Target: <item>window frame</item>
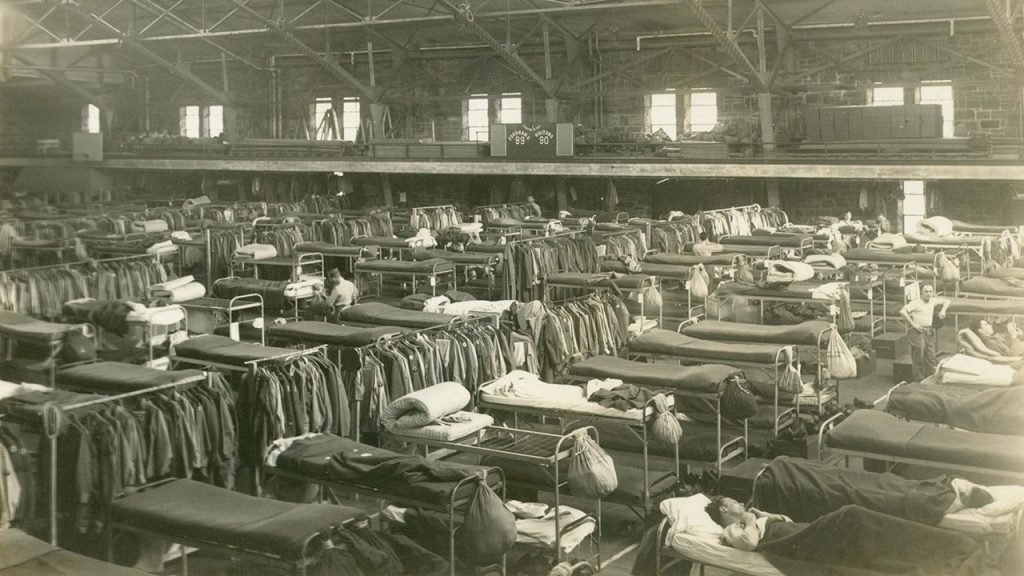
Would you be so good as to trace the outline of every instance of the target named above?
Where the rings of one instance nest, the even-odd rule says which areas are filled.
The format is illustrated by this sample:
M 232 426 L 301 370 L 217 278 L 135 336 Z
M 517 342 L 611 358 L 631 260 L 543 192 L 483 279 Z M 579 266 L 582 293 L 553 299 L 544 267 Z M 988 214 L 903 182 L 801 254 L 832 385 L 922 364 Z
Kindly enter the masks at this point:
M 202 136 L 202 113 L 203 106 L 187 104 L 179 107 L 179 135 L 188 138 L 198 138 Z M 194 113 L 195 130 L 192 134 L 190 119 L 192 110 Z
M 341 110 L 340 127 L 342 132 L 340 136 L 343 141 L 349 141 L 354 142 L 358 139 L 359 131 L 361 124 L 361 116 L 362 112 L 361 105 L 361 101 L 359 97 L 343 97 L 341 104 Z M 354 111 L 350 108 L 354 105 Z M 350 122 L 354 117 L 354 122 Z
M 464 100 L 464 134 L 468 142 L 469 141 L 489 142 L 490 138 L 490 98 L 485 94 L 474 94 Z M 481 113 L 483 112 L 484 124 L 474 123 L 474 117 L 479 121 Z M 483 138 L 478 137 L 482 132 Z M 479 107 L 482 102 L 484 107 Z
M 942 134 L 942 138 L 952 138 L 955 134 L 955 92 L 951 81 L 945 80 L 939 81 L 925 81 L 915 88 L 915 99 L 918 104 L 939 104 L 942 108 L 943 121 Z M 949 95 L 948 99 L 935 100 L 933 99 L 925 100 L 924 93 L 929 88 L 943 88 L 948 89 Z
M 887 85 L 877 84 L 879 85 L 874 85 L 868 89 L 868 99 L 871 106 L 899 106 L 906 105 L 906 91 L 904 86 L 900 85 Z M 900 90 L 901 98 L 898 103 L 894 100 L 884 99 L 880 101 L 876 98 L 875 90 L 896 90 Z
M 82 131 L 88 133 L 102 133 L 102 112 L 99 107 L 91 103 L 87 103 L 83 106 L 82 113 Z
M 503 93 L 498 100 L 498 123 L 503 124 L 522 124 L 522 109 L 523 111 L 522 93 Z M 518 118 L 512 119 L 506 118 L 506 114 L 514 111 Z M 515 100 L 516 105 L 512 107 L 507 105 Z
M 678 95 L 674 90 L 666 90 L 648 94 L 645 100 L 645 127 L 648 133 L 653 134 L 660 129 L 665 131 L 673 141 L 678 137 L 678 122 L 679 118 Z
M 706 89 L 694 89 L 689 92 L 686 104 L 687 124 L 688 131 L 692 133 L 703 133 L 712 132 L 718 124 L 719 120 L 718 107 L 718 91 Z M 704 109 L 714 109 L 714 122 L 710 123 L 703 121 L 694 123 L 694 119 L 698 116 L 698 111 Z M 713 95 L 714 99 L 713 105 L 703 103 L 699 104 L 694 104 L 694 95 Z
M 902 212 L 903 228 L 904 232 L 915 230 L 917 223 L 927 217 L 927 198 L 925 182 L 922 180 L 908 180 L 902 182 L 903 196 Z M 913 202 L 908 203 L 908 199 L 913 199 Z M 907 208 L 911 208 L 910 212 Z

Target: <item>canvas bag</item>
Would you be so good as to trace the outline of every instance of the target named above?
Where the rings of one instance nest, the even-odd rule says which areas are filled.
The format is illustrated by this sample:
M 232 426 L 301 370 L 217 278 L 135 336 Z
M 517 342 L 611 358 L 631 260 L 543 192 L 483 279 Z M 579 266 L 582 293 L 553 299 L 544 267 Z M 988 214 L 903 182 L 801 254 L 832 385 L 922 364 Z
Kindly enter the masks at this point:
M 585 429 L 579 429 L 575 434 L 573 453 L 569 464 L 568 479 L 568 484 L 573 495 L 585 498 L 602 498 L 610 494 L 617 488 L 618 482 L 617 475 L 612 458 L 589 436 Z
M 960 279 L 960 271 L 955 263 L 943 252 L 938 252 L 935 257 L 935 267 L 938 279 L 943 283 L 949 285 L 955 285 Z
M 857 367 L 856 360 L 851 351 L 843 339 L 837 332 L 833 331 L 829 341 L 827 354 L 829 375 L 833 378 L 838 379 L 852 379 L 857 377 Z
M 690 288 L 690 293 L 692 297 L 699 299 L 706 299 L 709 293 L 709 286 L 710 280 L 708 272 L 703 264 L 698 264 L 690 268 L 689 274 Z
M 723 417 L 733 419 L 745 419 L 754 416 L 757 410 L 757 403 L 756 398 L 747 380 L 743 378 L 734 376 L 728 379 L 721 399 L 721 412 Z
M 498 563 L 506 551 L 516 543 L 517 535 L 514 514 L 506 508 L 502 501 L 481 477 L 478 481 L 476 491 L 466 513 L 459 535 L 461 555 L 472 562 L 479 564 Z

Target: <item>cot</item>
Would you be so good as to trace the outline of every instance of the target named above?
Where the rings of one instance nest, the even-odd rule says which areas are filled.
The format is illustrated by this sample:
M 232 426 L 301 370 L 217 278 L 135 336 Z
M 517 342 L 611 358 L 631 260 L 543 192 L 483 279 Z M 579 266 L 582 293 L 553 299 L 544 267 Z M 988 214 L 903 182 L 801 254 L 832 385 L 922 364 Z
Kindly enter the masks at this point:
M 240 296 L 248 296 L 255 293 L 261 295 L 264 305 L 274 311 L 286 311 L 288 301 L 292 303 L 294 318 L 299 318 L 299 301 L 312 298 L 314 294 L 323 290 L 323 280 L 308 278 L 294 282 L 288 281 L 261 280 L 253 278 L 226 277 L 213 282 L 212 294 L 214 298 L 231 300 Z
M 684 427 L 683 441 L 675 450 L 684 460 L 707 461 L 709 455 L 716 465 L 716 470 L 721 471 L 724 463 L 738 456 L 745 455 L 748 444 L 748 425 L 744 419 L 742 435 L 731 435 L 727 438 L 723 428 L 723 419 L 721 407 L 722 396 L 731 378 L 743 378 L 743 372 L 733 367 L 716 364 L 707 364 L 700 366 L 681 367 L 664 364 L 647 364 L 609 356 L 595 356 L 570 366 L 568 372 L 571 378 L 577 382 L 592 379 L 618 379 L 625 383 L 660 391 L 670 392 L 677 397 L 691 398 L 703 403 L 715 417 L 715 429 L 711 443 L 713 447 L 710 455 L 703 445 L 706 436 L 693 433 L 697 425 Z
M 198 370 L 167 371 L 143 366 L 118 362 L 95 362 L 66 367 L 56 373 L 56 387 L 86 393 L 111 393 L 116 394 L 160 386 L 186 383 L 206 379 L 204 373 Z
M 276 567 L 285 567 L 297 574 L 306 574 L 308 567 L 315 563 L 324 543 L 333 531 L 365 517 L 361 510 L 336 505 L 314 504 L 295 504 L 255 497 L 187 479 L 172 479 L 116 500 L 109 505 L 105 528 L 108 560 L 112 559 L 114 534 L 119 531 L 131 532 L 205 550 L 215 551 Z M 183 556 L 183 572 L 188 573 L 187 556 Z
M 20 365 L 22 361 L 14 357 L 18 343 L 23 343 L 32 347 L 45 347 L 47 354 L 43 364 L 46 371 L 46 383 L 51 386 L 54 382 L 57 366 L 66 338 L 73 331 L 86 331 L 86 326 L 42 321 L 16 312 L 0 311 L 0 341 L 5 353 L 5 361 Z M 30 371 L 37 372 L 39 370 L 26 367 Z
M 560 562 L 567 554 L 562 545 L 562 538 L 569 531 L 591 523 L 596 534 L 596 563 L 599 571 L 601 564 L 601 498 L 595 498 L 596 512 L 585 515 L 567 525 L 563 525 L 560 512 L 562 492 L 567 486 L 566 476 L 568 460 L 572 454 L 576 438 L 584 434 L 592 436 L 595 442 L 599 442 L 598 430 L 591 426 L 586 426 L 565 434 L 554 434 L 543 432 L 495 426 L 488 426 L 471 435 L 460 439 L 451 440 L 419 436 L 409 436 L 389 433 L 389 437 L 401 442 L 426 449 L 433 448 L 463 452 L 479 456 L 481 465 L 500 468 L 504 473 L 507 484 L 529 489 L 552 491 L 554 497 L 555 531 L 554 549 Z
M 365 469 L 380 462 L 408 460 L 414 466 L 416 458 L 407 456 L 338 436 L 323 435 L 315 453 L 307 452 L 300 458 L 286 458 L 287 450 L 281 453 L 271 462 L 268 457 L 263 464 L 263 471 L 274 476 L 315 484 L 321 487 L 359 494 L 395 503 L 447 514 L 450 574 L 455 575 L 455 538 L 458 516 L 464 513 L 476 490 L 478 477 L 504 498 L 504 474 L 500 468 L 441 462 L 431 463 L 434 468 L 445 468 L 454 475 L 463 477 L 459 480 L 415 479 L 400 473 L 386 477 L 376 474 L 366 474 Z M 345 455 L 340 459 L 335 459 L 333 455 Z
M 186 311 L 190 329 L 201 334 L 208 334 L 216 332 L 218 328 L 225 327 L 237 330 L 244 324 L 249 325 L 258 335 L 260 344 L 265 344 L 265 328 L 262 321 L 256 323 L 257 319 L 262 320 L 264 311 L 263 298 L 260 294 L 251 293 L 238 295 L 230 298 L 203 297 L 181 303 L 180 306 Z
M 976 432 L 1024 436 L 1024 416 L 1020 409 L 1024 402 L 1024 386 L 1013 386 L 1005 388 L 980 388 L 941 384 L 933 382 L 914 383 L 902 382 L 888 390 L 886 394 L 873 403 L 877 406 L 884 404 L 884 411 L 907 420 L 938 424 Z
M 639 495 L 618 490 L 606 499 L 626 505 L 632 510 L 635 505 L 642 509 L 644 518 L 652 510 L 656 499 L 666 491 L 675 487 L 679 477 L 679 460 L 678 443 L 674 447 L 674 471 L 652 478 L 649 457 L 650 438 L 648 428 L 658 415 L 654 399 L 648 400 L 642 408 L 622 410 L 602 406 L 598 403 L 589 401 L 583 388 L 572 385 L 550 384 L 536 380 L 521 382 L 504 378 L 486 383 L 478 389 L 476 407 L 481 410 L 510 412 L 513 417 L 512 428 L 519 428 L 518 418 L 520 414 L 556 418 L 569 421 L 562 428 L 580 422 L 603 423 L 623 426 L 642 444 L 642 489 Z M 674 418 L 674 399 L 670 394 L 666 399 L 666 404 Z M 616 496 L 624 498 L 617 500 Z
M 271 280 L 281 280 L 281 276 L 286 276 L 290 282 L 297 282 L 306 275 L 312 275 L 324 277 L 326 270 L 324 264 L 324 255 L 318 252 L 297 251 L 293 256 L 282 256 L 260 259 L 256 259 L 234 255 L 230 263 L 230 274 L 234 275 L 236 269 L 240 271 L 248 269 L 252 271 L 252 278 L 260 279 L 261 274 L 272 276 Z M 274 270 L 282 271 L 285 273 L 270 274 Z M 308 268 L 313 268 L 314 272 L 307 272 Z
M 819 455 L 824 458 L 824 448 L 843 457 L 848 466 L 850 456 L 883 461 L 888 465 L 905 463 L 1012 478 L 1016 481 L 1024 480 L 1024 437 L 946 429 L 922 423 L 902 421 L 895 416 L 882 411 L 861 409 L 855 411 L 847 417 L 845 413 L 839 413 L 821 424 L 818 437 Z
M 355 325 L 374 326 L 396 326 L 405 328 L 418 329 L 428 328 L 448 324 L 459 319 L 459 317 L 445 314 L 402 309 L 387 304 L 370 302 L 372 303 L 360 303 L 341 310 L 338 315 L 338 321 Z
M 644 358 L 651 361 L 662 360 L 671 360 L 680 364 L 698 365 L 710 362 L 718 362 L 741 368 L 755 368 L 767 370 L 772 376 L 774 419 L 774 432 L 776 436 L 781 425 L 779 407 L 780 385 L 787 369 L 794 365 L 799 365 L 799 351 L 795 346 L 770 343 L 734 342 L 706 340 L 663 329 L 655 329 L 634 338 L 627 345 L 632 358 Z M 797 415 L 799 412 L 799 403 L 797 403 Z
M 452 262 L 438 258 L 432 258 L 425 260 L 418 261 L 396 260 L 372 260 L 355 263 L 354 272 L 357 282 L 361 281 L 364 286 L 375 288 L 378 296 L 383 294 L 385 281 L 397 280 L 403 288 L 406 282 L 410 283 L 409 293 L 417 293 L 417 286 L 428 286 L 432 295 L 437 295 L 439 286 L 446 280 L 447 289 L 455 289 L 457 285 L 455 266 Z

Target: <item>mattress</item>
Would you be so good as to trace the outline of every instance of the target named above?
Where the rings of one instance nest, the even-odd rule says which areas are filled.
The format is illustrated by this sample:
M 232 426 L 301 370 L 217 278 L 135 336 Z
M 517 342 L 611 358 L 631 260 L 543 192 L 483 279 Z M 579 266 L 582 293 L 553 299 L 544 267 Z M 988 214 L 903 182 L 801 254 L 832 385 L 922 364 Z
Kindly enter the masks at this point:
M 324 242 L 304 242 L 296 244 L 292 250 L 297 253 L 319 253 L 326 257 L 357 257 L 363 254 L 363 247 L 357 246 L 340 246 Z
M 610 356 L 596 356 L 570 366 L 567 372 L 573 376 L 589 378 L 616 378 L 626 383 L 648 387 L 670 389 L 677 393 L 718 394 L 724 389 L 727 378 L 743 373 L 732 367 L 716 364 L 707 364 L 700 366 L 683 367 L 666 364 L 641 363 Z
M 960 281 L 959 290 L 962 292 L 995 296 L 1001 296 L 1019 298 L 1024 298 L 1024 286 L 1014 286 L 1015 281 L 1008 282 L 1007 280 L 1001 279 L 976 276 L 967 280 Z
M 617 286 L 622 289 L 633 290 L 651 286 L 653 279 L 645 274 L 628 274 L 612 278 L 610 274 L 604 273 L 557 273 L 548 275 L 545 280 L 548 285 L 567 286 L 585 288 Z
M 717 536 L 680 532 L 671 537 L 670 545 L 679 554 L 688 559 L 704 564 L 721 568 L 728 571 L 751 576 L 785 576 L 776 568 L 760 553 L 742 551 L 732 547 L 722 544 Z
M 359 347 L 373 343 L 383 336 L 404 333 L 408 330 L 397 326 L 361 327 L 354 327 L 319 321 L 298 321 L 284 324 L 267 326 L 266 333 L 270 338 L 293 342 L 298 342 L 318 345 L 323 344 L 334 346 Z
M 404 239 L 392 237 L 378 237 L 373 236 L 369 237 L 355 237 L 351 238 L 350 243 L 354 246 L 378 246 L 384 248 L 410 248 L 411 244 Z
M 686 327 L 682 330 L 682 334 L 700 339 L 736 342 L 750 342 L 812 346 L 818 346 L 818 338 L 822 331 L 827 331 L 822 340 L 822 345 L 827 345 L 830 334 L 831 324 L 825 321 L 813 320 L 791 325 L 767 325 L 705 320 Z
M 738 254 L 742 254 L 747 256 L 758 257 L 779 254 L 779 249 L 775 247 L 774 243 L 768 246 L 732 244 L 721 243 L 725 253 Z
M 356 272 L 383 272 L 417 274 L 424 274 L 454 272 L 454 264 L 446 260 L 435 258 L 418 261 L 381 260 L 372 260 L 356 263 Z
M 968 223 L 956 220 L 951 220 L 954 231 L 958 232 L 981 233 L 997 234 L 1007 230 L 1011 231 L 1015 231 L 1017 227 L 1009 225 L 1005 226 Z
M 640 264 L 640 273 L 656 277 L 674 279 L 685 281 L 689 279 L 689 275 L 690 267 L 678 265 L 660 264 L 655 264 L 644 262 Z M 614 272 L 620 274 L 628 274 L 630 273 L 626 266 L 622 261 L 616 260 L 604 260 L 600 263 L 602 272 Z
M 166 371 L 148 367 L 118 362 L 97 362 L 73 366 L 60 370 L 56 375 L 56 384 L 61 387 L 90 391 L 102 391 L 119 393 L 179 382 L 204 376 L 203 372 L 196 370 Z
M 448 422 L 438 422 L 415 428 L 393 428 L 389 430 L 390 434 L 399 437 L 433 440 L 446 442 L 455 441 L 468 437 L 494 424 L 494 419 L 490 415 L 460 411 L 452 415 L 465 419 L 464 421 Z
M 890 414 L 875 410 L 857 410 L 827 434 L 826 443 L 830 448 L 863 452 L 897 458 L 912 458 L 936 463 L 972 466 L 1017 473 L 1024 473 L 1024 438 L 1020 437 L 946 429 L 927 424 L 903 421 Z
M 809 245 L 813 240 L 812 235 L 790 234 L 773 234 L 769 235 L 755 235 L 751 236 L 731 235 L 721 236 L 717 242 L 726 245 L 763 246 L 761 247 L 780 246 L 786 248 L 798 248 L 804 245 Z
M 978 237 L 952 236 L 942 236 L 936 237 L 910 233 L 904 235 L 908 243 L 912 245 L 922 245 L 927 246 L 932 245 L 951 246 L 981 246 L 985 239 Z
M 849 262 L 867 262 L 901 264 L 911 263 L 926 264 L 933 264 L 935 256 L 933 253 L 921 252 L 912 253 L 908 252 L 884 252 L 872 250 L 865 248 L 854 248 L 843 253 L 844 258 Z
M 422 503 L 426 506 L 447 509 L 457 481 L 423 481 L 409 482 L 400 473 L 386 480 L 379 477 L 365 483 L 357 481 L 347 481 L 342 484 L 363 488 Z M 321 451 L 304 458 L 293 467 L 283 456 L 287 450 L 278 457 L 277 465 L 282 470 L 320 481 L 332 482 L 331 465 L 331 458 L 323 456 Z M 374 461 L 392 456 L 398 458 L 404 456 L 385 449 L 357 442 L 353 440 L 332 435 L 325 449 L 331 453 L 356 452 Z M 444 465 L 463 470 L 470 475 L 485 469 L 479 465 L 450 463 L 445 461 Z M 467 483 L 459 487 L 456 498 L 468 497 L 476 488 L 476 483 Z M 500 475 L 495 471 L 490 471 L 487 478 L 489 486 L 496 488 L 500 486 Z
M 15 312 L 5 311 L 0 311 L 0 337 L 6 337 L 46 344 L 55 343 L 62 341 L 67 331 L 71 330 L 71 325 L 41 321 Z
M 717 293 L 722 296 L 732 295 L 756 298 L 760 297 L 773 298 L 794 298 L 812 300 L 812 289 L 823 285 L 819 283 L 803 282 L 795 282 L 783 287 L 773 288 L 760 288 L 756 286 L 743 284 L 736 282 L 727 282 L 719 285 Z
M 58 548 L 48 543 L 33 537 L 17 529 L 10 528 L 0 530 L 0 575 L 7 576 L 143 576 L 148 573 L 136 569 L 119 566 Z
M 773 364 L 780 359 L 786 361 L 786 354 L 780 355 L 780 351 L 790 347 L 785 345 L 741 342 L 723 342 L 701 339 L 664 329 L 653 329 L 631 340 L 628 345 L 631 352 L 639 354 L 673 356 L 682 356 L 696 359 L 726 362 L 730 361 L 763 364 Z
M 180 479 L 124 497 L 109 504 L 108 513 L 111 520 L 167 536 L 172 541 L 177 537 L 199 540 L 272 554 L 290 560 L 302 559 L 303 544 L 310 536 L 364 515 L 361 510 L 332 504 L 296 504 L 255 497 L 191 480 Z
M 739 254 L 733 253 L 721 253 L 708 256 L 698 256 L 690 254 L 654 253 L 644 257 L 644 263 L 683 266 L 690 266 L 698 264 L 704 264 L 705 266 L 716 265 L 731 265 L 734 258 Z
M 199 335 L 191 338 L 175 345 L 173 355 L 194 360 L 220 363 L 240 366 L 249 360 L 257 360 L 296 352 L 293 349 L 267 346 L 256 344 L 238 342 L 227 337 L 215 335 Z
M 1012 267 L 1005 268 L 1001 268 L 993 270 L 987 273 L 987 276 L 991 278 L 997 278 L 1001 279 L 1010 278 L 1024 280 L 1024 269 Z
M 226 278 L 215 281 L 213 289 L 214 296 L 222 298 L 228 298 L 255 293 L 261 294 L 266 304 L 272 308 L 271 300 L 282 298 L 305 298 L 310 296 L 315 292 L 313 284 L 299 282 L 295 283 L 284 281 L 262 280 L 250 278 Z
M 947 315 L 953 315 L 961 313 L 973 314 L 1010 315 L 1024 315 L 1024 302 L 1020 301 L 1000 300 L 989 300 L 962 298 L 951 298 L 949 307 L 947 311 Z
M 463 253 L 437 249 L 417 249 L 412 252 L 412 256 L 414 260 L 442 259 L 460 265 L 467 265 L 486 266 L 495 262 L 495 257 L 491 255 L 475 253 Z
M 1018 386 L 1002 389 L 975 389 L 935 384 L 904 384 L 891 392 L 886 408 L 887 412 L 912 420 L 944 424 L 971 431 L 1016 435 L 1024 435 L 1024 387 Z
M 504 254 L 508 247 L 506 244 L 486 244 L 475 243 L 466 245 L 465 250 L 468 253 L 495 254 Z
M 361 303 L 344 309 L 339 312 L 338 319 L 343 322 L 351 322 L 369 325 L 398 326 L 416 329 L 433 327 L 450 323 L 454 317 L 444 314 L 402 309 L 382 303 Z
M 478 392 L 482 404 L 500 408 L 524 408 L 554 412 L 567 412 L 574 415 L 619 418 L 631 422 L 642 422 L 642 409 L 633 409 L 624 411 L 602 406 L 595 402 L 591 402 L 585 397 L 583 388 L 577 386 L 542 383 L 532 383 L 529 387 L 530 395 L 512 396 L 498 392 L 499 383 L 495 382 L 484 386 Z

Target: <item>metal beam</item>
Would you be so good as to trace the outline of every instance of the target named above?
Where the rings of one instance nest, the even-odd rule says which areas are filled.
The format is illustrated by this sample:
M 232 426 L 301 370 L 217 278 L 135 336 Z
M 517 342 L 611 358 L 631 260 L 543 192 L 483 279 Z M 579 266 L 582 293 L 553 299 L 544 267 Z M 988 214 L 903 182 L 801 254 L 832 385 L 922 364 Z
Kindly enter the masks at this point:
M 820 163 L 787 161 L 771 162 L 764 161 L 693 163 L 665 161 L 640 161 L 616 163 L 579 161 L 585 159 L 557 162 L 505 162 L 458 160 L 388 160 L 345 157 L 317 160 L 254 160 L 237 158 L 211 159 L 111 159 L 96 163 L 96 168 L 118 170 L 151 170 L 249 172 L 314 172 L 331 173 L 337 171 L 360 173 L 470 175 L 518 175 L 522 174 L 593 177 L 626 177 L 649 178 L 682 177 L 775 179 L 779 178 L 875 180 L 987 180 L 1024 181 L 1024 173 L 1018 163 L 991 161 L 987 163 L 938 161 L 916 163 L 875 161 L 852 161 L 845 163 Z M 32 166 L 61 167 L 74 165 L 70 159 L 52 158 L 22 158 L 0 157 L 0 167 Z
M 734 39 L 715 22 L 713 18 L 704 8 L 701 0 L 684 0 L 691 11 L 726 51 L 737 60 L 743 62 L 755 78 L 760 89 L 767 90 L 767 86 L 758 70 L 750 61 Z
M 536 73 L 530 65 L 514 52 L 510 50 L 501 42 L 475 21 L 475 16 L 467 3 L 457 7 L 448 0 L 442 0 L 443 4 L 449 9 L 457 21 L 461 22 L 463 26 L 472 32 L 486 44 L 498 55 L 502 58 L 510 69 L 522 78 L 539 86 L 550 99 L 556 96 L 553 83 Z
M 379 93 L 376 89 L 363 83 L 350 72 L 342 67 L 336 62 L 327 58 L 305 43 L 283 27 L 279 22 L 271 19 L 251 8 L 240 0 L 230 0 L 241 9 L 251 14 L 266 26 L 272 32 L 287 43 L 304 54 L 336 78 L 352 86 L 373 102 L 378 101 Z
M 48 69 L 43 67 L 33 67 L 34 71 L 58 85 L 63 87 L 78 96 L 84 101 L 103 109 L 109 108 L 101 96 L 88 90 L 77 83 L 70 80 L 66 77 L 64 71 Z M 31 66 L 35 63 L 17 54 L 11 54 L 11 58 Z
M 884 48 L 897 44 L 903 40 L 904 36 L 899 36 L 886 42 L 860 50 L 854 52 L 837 60 L 832 61 L 828 64 L 799 72 L 798 75 L 793 78 L 788 79 L 789 82 L 797 81 L 804 78 L 838 66 L 846 62 L 860 58 L 878 50 Z
M 122 40 L 122 46 L 130 49 L 164 68 L 174 75 L 192 84 L 213 98 L 215 102 L 227 105 L 231 103 L 231 95 L 213 86 L 183 66 L 170 61 L 157 54 L 141 43 L 125 36 Z
M 568 88 L 568 91 L 572 92 L 605 78 L 619 74 L 623 72 L 672 53 L 676 49 L 672 48 L 664 49 L 649 53 L 625 63 L 612 69 L 580 81 Z
M 136 40 L 140 39 L 145 32 L 159 20 L 166 17 L 180 28 L 193 32 L 202 32 L 199 28 L 172 12 L 184 0 L 179 0 L 169 8 L 164 8 L 152 0 L 127 0 L 134 5 L 149 11 L 160 14 L 155 20 L 145 27 L 136 35 Z M 201 37 L 201 40 L 225 54 L 256 70 L 262 71 L 266 69 L 248 58 L 228 49 L 219 43 L 207 37 Z
M 987 9 L 996 28 L 1003 42 L 1010 54 L 1014 63 L 1014 67 L 1020 69 L 1024 68 L 1024 45 L 1014 28 L 1013 24 L 1007 16 L 1003 4 L 998 0 L 981 0 Z

